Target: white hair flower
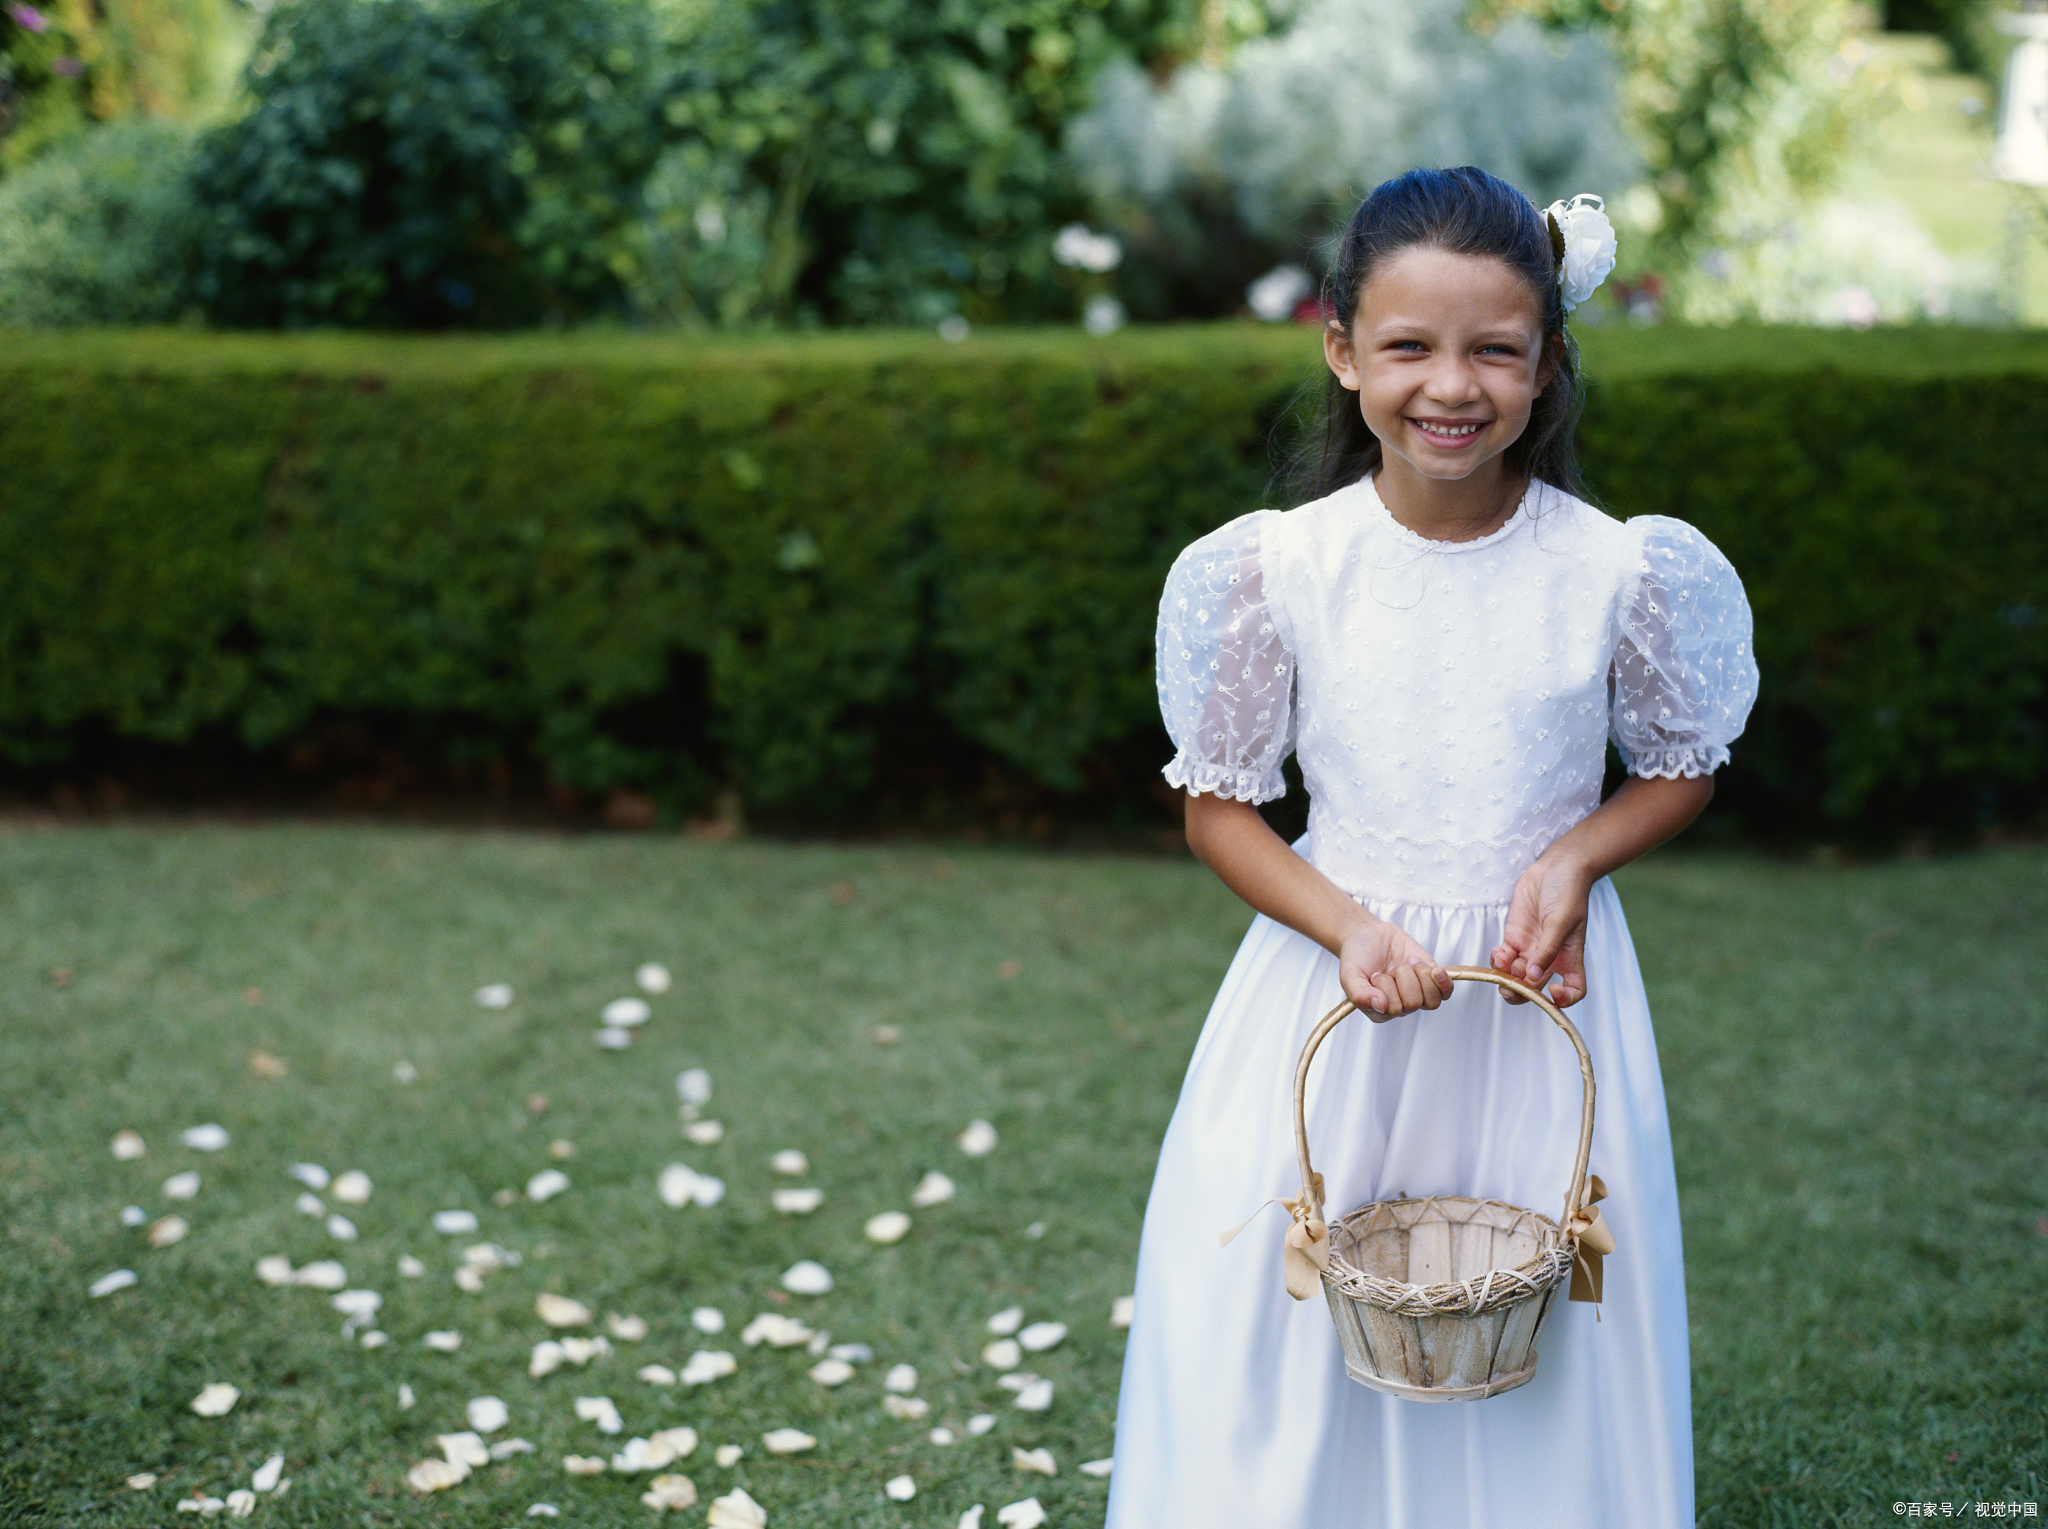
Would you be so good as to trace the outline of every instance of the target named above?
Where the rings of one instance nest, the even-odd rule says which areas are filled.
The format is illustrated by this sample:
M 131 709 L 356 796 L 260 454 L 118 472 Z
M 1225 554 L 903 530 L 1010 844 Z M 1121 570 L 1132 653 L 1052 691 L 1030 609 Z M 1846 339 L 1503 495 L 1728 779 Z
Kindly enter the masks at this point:
M 1569 313 L 1589 298 L 1615 267 L 1618 246 L 1615 231 L 1605 213 L 1603 199 L 1597 195 L 1582 193 L 1568 200 L 1553 202 L 1546 211 L 1547 220 L 1562 238 L 1563 249 L 1559 265 L 1559 280 L 1564 310 Z

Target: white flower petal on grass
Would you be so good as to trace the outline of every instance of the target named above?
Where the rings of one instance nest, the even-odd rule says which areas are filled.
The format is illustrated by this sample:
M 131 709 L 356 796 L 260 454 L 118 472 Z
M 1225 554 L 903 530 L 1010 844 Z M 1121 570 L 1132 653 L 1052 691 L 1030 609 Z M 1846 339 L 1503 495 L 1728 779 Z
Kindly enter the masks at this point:
M 699 1174 L 692 1188 L 691 1199 L 699 1208 L 710 1208 L 718 1204 L 724 1196 L 726 1188 L 724 1181 L 716 1177 Z
M 325 1191 L 330 1185 L 330 1174 L 321 1164 L 307 1162 L 292 1165 L 288 1171 L 290 1176 L 312 1191 Z
M 542 1321 L 552 1327 L 584 1326 L 592 1321 L 592 1314 L 588 1307 L 582 1302 L 550 1292 L 542 1292 L 536 1297 L 535 1308 Z
M 408 1060 L 401 1060 L 393 1066 L 393 1076 L 395 1081 L 402 1085 L 409 1085 L 417 1081 L 418 1072 L 413 1063 Z
M 530 1505 L 526 1511 L 526 1516 L 537 1518 L 554 1518 L 560 1516 L 560 1509 L 555 1505 L 544 1502 L 537 1502 Z
M 466 1406 L 466 1416 L 471 1428 L 480 1434 L 491 1434 L 506 1425 L 510 1417 L 508 1405 L 497 1396 L 487 1395 L 471 1399 Z
M 111 1153 L 118 1160 L 134 1160 L 146 1155 L 147 1148 L 143 1138 L 132 1129 L 124 1128 L 116 1133 L 110 1144 Z
M 192 1496 L 180 1500 L 175 1507 L 178 1512 L 194 1512 L 210 1517 L 224 1509 L 225 1503 L 222 1498 L 211 1496 Z
M 718 1308 L 707 1306 L 700 1306 L 693 1309 L 690 1319 L 692 1325 L 696 1330 L 709 1334 L 719 1333 L 725 1329 L 726 1321 L 723 1312 Z
M 366 1289 L 343 1290 L 331 1298 L 330 1304 L 332 1308 L 346 1316 L 359 1319 L 371 1318 L 381 1309 L 382 1297 L 378 1292 Z
M 184 1145 L 193 1150 L 212 1153 L 224 1149 L 232 1139 L 226 1129 L 215 1123 L 207 1123 L 187 1129 L 180 1134 Z
M 557 1161 L 567 1161 L 573 1159 L 576 1153 L 575 1143 L 567 1139 L 557 1138 L 550 1142 L 547 1150 L 549 1157 Z
M 943 1447 L 950 1446 L 956 1442 L 956 1437 L 951 1429 L 943 1426 L 931 1429 L 927 1437 L 933 1445 Z
M 1043 1237 L 1047 1229 L 1047 1223 L 1041 1219 L 1027 1225 L 1023 1230 L 1023 1234 L 1027 1239 L 1036 1240 Z
M 713 1499 L 707 1519 L 706 1529 L 766 1529 L 767 1517 L 765 1508 L 749 1495 L 743 1488 L 736 1488 L 725 1496 Z
M 774 1188 L 771 1192 L 771 1205 L 778 1213 L 793 1215 L 806 1215 L 814 1211 L 822 1204 L 824 1197 L 823 1190 L 813 1187 Z
M 511 985 L 504 983 L 490 983 L 476 989 L 472 997 L 479 1007 L 496 1010 L 508 1008 L 514 1000 L 515 994 Z
M 718 1446 L 714 1452 L 714 1459 L 717 1466 L 722 1469 L 729 1469 L 743 1457 L 744 1451 L 742 1447 L 736 1444 L 726 1443 Z
M 909 1201 L 914 1208 L 923 1209 L 952 1201 L 956 1194 L 956 1183 L 946 1174 L 935 1170 L 926 1173 L 913 1190 Z
M 649 1329 L 646 1321 L 638 1316 L 608 1313 L 606 1319 L 607 1328 L 611 1335 L 623 1341 L 638 1342 L 645 1338 Z
M 672 1163 L 662 1170 L 658 1182 L 658 1191 L 664 1203 L 673 1208 L 680 1208 L 691 1203 L 698 1174 L 686 1164 Z
M 1047 1514 L 1035 1496 L 1021 1501 L 1009 1504 L 997 1510 L 996 1521 L 1006 1529 L 1037 1529 L 1047 1521 Z
M 1029 1325 L 1016 1335 L 1021 1348 L 1029 1352 L 1041 1352 L 1056 1346 L 1068 1335 L 1067 1324 L 1055 1322 L 1037 1322 Z
M 257 1505 L 257 1495 L 249 1489 L 237 1489 L 229 1493 L 225 1501 L 228 1513 L 232 1518 L 243 1519 L 251 1516 Z
M 561 1344 L 553 1340 L 545 1340 L 534 1345 L 532 1349 L 527 1372 L 531 1378 L 539 1379 L 559 1368 L 564 1362 L 565 1354 Z
M 619 1473 L 635 1473 L 660 1469 L 674 1460 L 674 1451 L 666 1446 L 638 1436 L 628 1440 L 624 1448 L 611 1457 L 610 1465 L 612 1470 Z
M 1058 1475 L 1057 1464 L 1049 1450 L 1042 1447 L 1029 1450 L 1013 1447 L 1012 1454 L 1014 1467 L 1022 1471 L 1041 1474 L 1049 1477 Z
M 1051 1408 L 1054 1395 L 1054 1381 L 1039 1377 L 1018 1391 L 1014 1405 L 1022 1410 L 1042 1412 Z
M 982 1352 L 983 1363 L 999 1371 L 1014 1371 L 1022 1361 L 1022 1352 L 1019 1343 L 1015 1339 L 1004 1338 L 988 1345 Z
M 698 1500 L 695 1485 L 686 1475 L 663 1474 L 655 1477 L 647 1491 L 641 1494 L 641 1502 L 650 1509 L 661 1511 L 692 1508 Z
M 991 1431 L 998 1421 L 994 1414 L 983 1413 L 970 1417 L 965 1426 L 969 1437 L 978 1437 Z
M 464 1431 L 452 1434 L 436 1435 L 436 1443 L 449 1462 L 474 1468 L 489 1463 L 489 1450 L 475 1431 Z
M 518 1261 L 516 1256 L 508 1261 L 506 1250 L 500 1248 L 494 1243 L 485 1242 L 466 1246 L 462 1251 L 462 1264 L 483 1271 L 500 1269 Z
M 985 1509 L 983 1504 L 977 1503 L 961 1514 L 955 1529 L 982 1529 L 982 1520 Z
M 1134 1298 L 1131 1294 L 1117 1297 L 1113 1300 L 1109 1324 L 1112 1329 L 1129 1329 L 1134 1313 Z
M 852 1364 L 840 1359 L 825 1358 L 808 1370 L 809 1378 L 818 1385 L 830 1388 L 841 1385 L 853 1378 L 856 1372 Z
M 771 1454 L 784 1455 L 802 1452 L 814 1448 L 817 1442 L 814 1436 L 797 1429 L 785 1427 L 765 1432 L 762 1437 L 763 1445 Z
M 736 1358 L 728 1352 L 699 1350 L 692 1355 L 677 1378 L 685 1386 L 702 1385 L 737 1372 Z
M 492 1443 L 489 1452 L 491 1461 L 496 1462 L 518 1455 L 536 1453 L 538 1446 L 523 1438 L 514 1437 Z
M 571 1182 L 566 1174 L 557 1169 L 550 1168 L 539 1171 L 530 1178 L 526 1186 L 526 1194 L 529 1200 L 535 1203 L 542 1203 L 569 1188 Z
M 1082 1473 L 1092 1477 L 1105 1478 L 1111 1475 L 1114 1457 L 1105 1457 L 1081 1463 L 1077 1468 Z
M 443 1459 L 427 1459 L 416 1463 L 407 1473 L 407 1484 L 422 1495 L 446 1490 L 466 1480 L 470 1473 L 470 1467 Z
M 992 1152 L 998 1143 L 998 1135 L 992 1124 L 983 1119 L 974 1119 L 956 1140 L 961 1151 L 970 1157 L 982 1157 Z
M 725 1129 L 721 1122 L 713 1120 L 698 1120 L 684 1123 L 682 1128 L 684 1136 L 694 1144 L 701 1146 L 711 1146 L 723 1141 Z
M 573 1405 L 578 1420 L 594 1423 L 602 1433 L 617 1434 L 623 1430 L 623 1422 L 615 1406 L 609 1397 L 577 1397 Z
M 908 1214 L 893 1210 L 875 1215 L 865 1223 L 864 1232 L 868 1239 L 878 1244 L 889 1245 L 899 1241 L 911 1230 L 912 1222 Z
M 347 1204 L 362 1204 L 367 1202 L 373 1193 L 373 1185 L 369 1176 L 360 1170 L 350 1170 L 340 1175 L 332 1182 L 331 1191 L 335 1199 Z
M 785 1271 L 780 1280 L 782 1287 L 796 1294 L 817 1296 L 828 1293 L 835 1284 L 829 1271 L 816 1261 L 806 1259 L 798 1262 Z
M 284 1455 L 280 1453 L 271 1456 L 253 1473 L 250 1485 L 255 1492 L 267 1494 L 275 1490 L 279 1482 L 284 1462 Z
M 650 1436 L 650 1442 L 658 1444 L 670 1450 L 674 1458 L 681 1459 L 693 1453 L 698 1445 L 699 1437 L 695 1429 L 687 1426 L 678 1426 L 656 1431 Z
M 167 1179 L 161 1187 L 164 1198 L 181 1201 L 188 1201 L 196 1197 L 201 1187 L 201 1175 L 195 1170 L 186 1170 Z
M 884 1389 L 891 1392 L 906 1394 L 915 1391 L 918 1381 L 918 1372 L 914 1367 L 906 1363 L 899 1363 L 889 1369 L 883 1381 Z
M 200 1394 L 189 1404 L 192 1411 L 201 1416 L 212 1417 L 222 1416 L 232 1409 L 241 1395 L 240 1389 L 230 1383 L 211 1383 L 204 1386 Z
M 275 1287 L 289 1286 L 296 1283 L 297 1275 L 288 1258 L 282 1255 L 266 1255 L 258 1260 L 255 1267 L 258 1278 L 267 1285 Z
M 612 1351 L 609 1341 L 602 1336 L 589 1337 L 577 1336 L 566 1336 L 559 1342 L 566 1360 L 580 1368 L 586 1365 L 591 1358 L 601 1355 L 609 1355 Z
M 712 1079 L 707 1071 L 700 1067 L 694 1067 L 681 1072 L 676 1079 L 676 1092 L 680 1102 L 701 1107 L 709 1103 L 713 1093 Z
M 89 1297 L 98 1299 L 138 1284 L 138 1277 L 133 1270 L 118 1269 L 100 1277 L 89 1286 Z
M 635 970 L 635 984 L 645 993 L 658 996 L 669 991 L 672 984 L 672 977 L 668 968 L 660 962 L 645 962 Z
M 605 1458 L 574 1455 L 563 1456 L 562 1464 L 565 1470 L 572 1475 L 593 1475 L 603 1473 L 609 1468 Z
M 416 1403 L 416 1398 L 412 1387 L 407 1383 L 401 1383 L 398 1388 L 398 1403 L 400 1410 L 410 1410 Z
M 895 1501 L 908 1501 L 916 1496 L 916 1485 L 914 1479 L 906 1473 L 890 1479 L 884 1486 L 885 1495 Z
M 119 1216 L 120 1224 L 124 1227 L 132 1229 L 144 1225 L 148 1219 L 146 1211 L 138 1205 L 131 1205 L 123 1208 Z
M 1040 1378 L 1031 1372 L 1020 1370 L 999 1376 L 997 1384 L 1003 1388 L 1014 1393 L 1020 1392 Z
M 296 1197 L 295 1208 L 299 1214 L 314 1218 L 323 1218 L 327 1213 L 325 1204 L 314 1194 L 308 1191 L 303 1191 Z
M 294 1277 L 294 1282 L 300 1286 L 335 1292 L 344 1289 L 348 1283 L 347 1271 L 341 1263 L 331 1260 L 319 1260 L 300 1267 Z
M 766 1341 L 771 1347 L 780 1348 L 793 1347 L 810 1341 L 814 1335 L 812 1330 L 800 1320 L 781 1313 L 770 1312 L 759 1314 L 742 1329 L 740 1336 L 742 1343 L 750 1348 Z
M 456 1330 L 437 1330 L 428 1332 L 423 1339 L 423 1345 L 437 1352 L 452 1353 L 460 1348 L 462 1340 L 460 1332 Z
M 325 1226 L 328 1235 L 336 1240 L 351 1241 L 357 1240 L 358 1230 L 354 1222 L 339 1213 L 334 1213 L 327 1216 Z
M 374 1350 L 387 1345 L 389 1341 L 389 1335 L 380 1330 L 372 1329 L 361 1334 L 358 1340 L 360 1346 L 367 1350 Z
M 159 1249 L 170 1246 L 182 1240 L 190 1230 L 189 1223 L 179 1216 L 171 1215 L 159 1219 L 149 1227 L 147 1237 L 151 1246 Z
M 887 1415 L 900 1421 L 917 1421 L 928 1415 L 930 1409 L 928 1402 L 921 1398 L 904 1396 L 888 1392 L 882 1398 L 882 1407 Z
M 675 1385 L 677 1381 L 676 1372 L 667 1366 L 656 1363 L 642 1366 L 636 1373 L 636 1378 L 647 1383 L 666 1387 Z
M 985 1325 L 988 1332 L 1000 1336 L 1008 1336 L 1017 1332 L 1022 1323 L 1024 1313 L 1020 1306 L 1012 1306 L 996 1313 L 988 1319 Z
M 409 1254 L 401 1254 L 397 1260 L 397 1271 L 402 1278 L 421 1278 L 426 1272 L 426 1267 L 422 1261 Z
M 622 1050 L 629 1049 L 632 1044 L 633 1031 L 622 1026 L 605 1026 L 593 1033 L 593 1043 L 601 1049 Z
M 479 1222 L 475 1213 L 469 1209 L 453 1208 L 435 1212 L 430 1220 L 435 1232 L 450 1236 L 474 1234 L 478 1230 Z
M 465 1264 L 455 1270 L 453 1280 L 457 1287 L 470 1294 L 480 1293 L 484 1286 L 484 1270 L 477 1266 Z
M 786 1176 L 801 1176 L 809 1172 L 809 1164 L 806 1154 L 796 1149 L 783 1149 L 774 1153 L 770 1160 L 770 1166 L 775 1173 Z
M 636 996 L 616 998 L 605 1005 L 601 1015 L 602 1023 L 609 1027 L 631 1028 L 644 1024 L 651 1016 L 651 1007 L 644 999 Z

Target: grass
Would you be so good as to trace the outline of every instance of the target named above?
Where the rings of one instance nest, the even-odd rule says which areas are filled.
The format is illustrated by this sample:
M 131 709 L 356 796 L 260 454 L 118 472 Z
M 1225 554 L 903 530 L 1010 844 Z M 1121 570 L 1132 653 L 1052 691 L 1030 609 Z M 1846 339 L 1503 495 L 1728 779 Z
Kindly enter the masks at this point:
M 743 1482 L 777 1527 L 951 1524 L 963 1507 L 1038 1494 L 1060 1526 L 1098 1522 L 1105 1489 L 1072 1466 L 1108 1452 L 1121 1342 L 1105 1319 L 1129 1272 L 1157 1140 L 1205 1007 L 1246 915 L 1190 861 L 1031 856 L 968 848 L 815 846 L 268 826 L 0 831 L 0 1228 L 0 1523 L 154 1525 L 194 1486 L 222 1495 L 278 1450 L 295 1485 L 257 1510 L 264 1523 L 505 1525 L 541 1499 L 577 1523 L 645 1523 L 632 1481 L 566 1478 L 555 1461 L 607 1442 L 571 1414 L 573 1395 L 611 1395 L 633 1434 L 687 1421 L 707 1438 L 684 1468 L 708 1497 Z M 1702 1525 L 1858 1525 L 1890 1520 L 1893 1501 L 2048 1500 L 2043 1375 L 2048 1373 L 2048 1009 L 2036 985 L 2048 857 L 2030 848 L 1854 869 L 1667 853 L 1622 878 L 1658 1018 L 1686 1209 Z M 743 1350 L 739 1375 L 690 1392 L 644 1386 L 633 1370 L 703 1346 L 686 1313 L 706 1302 L 745 1322 L 797 1257 L 825 1261 L 839 1288 L 786 1307 L 879 1355 L 839 1392 L 811 1385 L 802 1351 Z M 421 1500 L 401 1480 L 478 1393 L 501 1395 L 539 1452 Z M 523 1373 L 543 1288 L 648 1319 L 647 1340 L 536 1382 Z M 1013 1302 L 1074 1332 L 1031 1366 L 1059 1383 L 1049 1414 L 1019 1413 L 976 1360 L 987 1314 Z M 383 1290 L 390 1347 L 368 1353 L 342 1340 L 324 1295 L 258 1284 L 255 1257 L 341 1257 L 356 1284 Z M 288 1163 L 365 1168 L 377 1185 L 350 1246 L 294 1212 Z M 994 1433 L 944 1449 L 878 1412 L 880 1369 L 914 1362 L 937 1423 L 995 1411 Z M 651 957 L 679 977 L 631 1052 L 593 1048 L 596 1011 Z M 431 1211 L 460 1204 L 526 1260 L 467 1296 L 448 1281 L 461 1242 L 428 1230 Z M 859 1228 L 933 1166 L 954 1174 L 961 1193 L 891 1249 L 867 1244 Z M 205 1176 L 184 1242 L 152 1252 L 115 1217 L 130 1202 L 164 1213 L 158 1185 L 187 1166 Z M 678 1138 L 672 1077 L 692 1063 L 712 1070 L 726 1141 L 697 1149 Z M 805 1220 L 768 1211 L 770 1151 L 803 1147 L 827 1202 Z M 716 1210 L 668 1210 L 653 1179 L 673 1159 L 727 1179 Z M 553 1138 L 573 1140 L 572 1189 L 543 1205 L 491 1201 L 545 1165 Z M 813 1457 L 763 1459 L 757 1435 L 784 1424 L 820 1437 Z M 225 1419 L 198 1419 L 186 1404 L 215 1379 L 246 1393 Z M 993 1156 L 967 1160 L 950 1139 L 974 1115 L 1002 1132 Z M 179 1129 L 213 1119 L 235 1137 L 217 1157 L 181 1148 Z M 1061 1476 L 1020 1478 L 1009 1449 L 1046 1444 Z M 87 1283 L 117 1266 L 140 1271 L 139 1286 L 95 1302 Z M 484 1012 L 467 995 L 491 979 L 517 986 L 513 1008 Z M 145 1160 L 115 1162 L 106 1143 L 124 1125 L 148 1138 Z M 883 1501 L 880 1483 L 903 1470 L 920 1483 L 912 1504 Z M 722 1439 L 755 1446 L 730 1472 L 705 1458 Z M 459 1353 L 425 1352 L 422 1333 L 460 1328 Z M 257 1049 L 289 1063 L 282 1080 L 251 1075 Z M 428 1259 L 427 1279 L 394 1276 L 402 1251 Z M 146 1493 L 122 1485 L 139 1470 L 164 1473 Z

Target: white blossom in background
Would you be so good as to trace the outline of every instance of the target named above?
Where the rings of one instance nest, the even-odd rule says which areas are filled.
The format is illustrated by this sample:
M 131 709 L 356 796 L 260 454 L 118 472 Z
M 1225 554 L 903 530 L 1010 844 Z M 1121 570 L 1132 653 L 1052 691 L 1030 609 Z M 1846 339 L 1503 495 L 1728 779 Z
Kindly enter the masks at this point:
M 1127 323 L 1128 315 L 1122 303 L 1110 294 L 1097 294 L 1089 298 L 1083 309 L 1082 326 L 1089 335 L 1100 338 L 1114 333 Z
M 1097 232 L 1080 223 L 1072 223 L 1061 228 L 1053 239 L 1052 252 L 1054 260 L 1061 265 L 1099 274 L 1114 270 L 1123 260 L 1123 246 L 1113 234 Z
M 1291 318 L 1300 304 L 1316 293 L 1315 279 L 1300 265 L 1288 261 L 1275 267 L 1253 281 L 1246 288 L 1246 302 L 1256 317 L 1267 323 L 1281 323 Z

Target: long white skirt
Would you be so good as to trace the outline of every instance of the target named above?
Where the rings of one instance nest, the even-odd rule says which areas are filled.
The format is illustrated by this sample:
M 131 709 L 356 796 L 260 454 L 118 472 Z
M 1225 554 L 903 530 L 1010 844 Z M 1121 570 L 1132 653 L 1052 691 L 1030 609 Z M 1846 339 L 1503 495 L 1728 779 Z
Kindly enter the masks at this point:
M 1603 1306 L 1557 1300 L 1543 1329 L 1534 1379 L 1489 1400 L 1426 1404 L 1387 1397 L 1349 1380 L 1325 1302 L 1294 1302 L 1282 1286 L 1283 1211 L 1269 1208 L 1226 1249 L 1217 1237 L 1269 1196 L 1295 1194 L 1299 1183 L 1291 1119 L 1292 1077 L 1309 1030 L 1342 997 L 1334 956 L 1263 916 L 1253 922 L 1202 1029 L 1162 1150 L 1144 1224 L 1117 1424 L 1108 1529 L 1319 1529 L 1336 1525 L 1396 1529 L 1691 1529 L 1694 1484 L 1681 1230 L 1666 1109 L 1645 993 L 1616 892 L 1603 879 L 1590 900 L 1587 998 L 1570 1011 L 1590 1050 L 1598 1090 L 1591 1166 L 1610 1192 L 1601 1210 L 1619 1246 L 1605 1261 Z M 1533 1006 L 1509 1007 L 1491 986 L 1469 983 L 1437 1010 L 1383 1023 L 1348 1018 L 1321 1046 L 1306 1093 L 1310 1146 L 1332 1216 L 1402 1192 L 1488 1195 L 1559 1218 L 1576 1150 L 1582 1090 L 1570 1042 Z M 1405 928 L 1446 964 L 1489 965 L 1506 909 L 1367 902 L 1370 911 Z

